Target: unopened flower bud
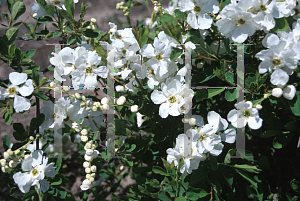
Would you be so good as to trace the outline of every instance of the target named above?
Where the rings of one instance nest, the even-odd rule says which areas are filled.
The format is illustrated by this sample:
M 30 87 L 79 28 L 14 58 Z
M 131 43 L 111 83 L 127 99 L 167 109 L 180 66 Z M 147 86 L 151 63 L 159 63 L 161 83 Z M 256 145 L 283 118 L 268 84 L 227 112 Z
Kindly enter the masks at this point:
M 91 169 L 89 168 L 85 168 L 85 172 L 88 174 L 91 173 Z
M 84 157 L 85 160 L 87 161 L 91 161 L 92 159 L 92 157 L 85 154 Z
M 91 149 L 87 149 L 86 151 L 86 155 L 91 156 L 93 155 L 94 151 Z
M 109 101 L 107 97 L 105 97 L 101 99 L 101 104 L 103 105 L 108 104 Z
M 86 111 L 90 111 L 91 109 L 91 107 L 86 107 L 86 109 L 85 107 Z
M 202 62 L 197 63 L 197 67 L 198 69 L 202 69 L 204 65 L 205 64 L 201 61 Z
M 86 136 L 88 133 L 87 129 L 83 129 L 81 132 L 81 135 Z
M 91 173 L 91 177 L 95 177 L 95 173 Z
M 187 118 L 182 118 L 182 122 L 185 123 L 189 123 L 189 119 Z
M 98 22 L 97 21 L 95 18 L 91 18 L 91 22 L 94 23 Z
M 56 86 L 55 82 L 51 82 L 50 85 L 50 87 L 54 88 Z
M 77 99 L 81 99 L 81 97 L 79 93 L 75 93 L 76 100 Z
M 122 105 L 126 102 L 126 98 L 123 96 L 121 96 L 117 101 L 117 105 Z
M 196 124 L 196 119 L 194 118 L 190 118 L 188 123 L 189 123 L 190 126 L 195 126 Z
M 9 162 L 9 167 L 11 168 L 15 168 L 17 165 L 17 163 L 12 160 Z
M 92 111 L 96 112 L 97 111 L 97 107 L 95 106 L 93 106 L 92 109 Z
M 116 86 L 115 88 L 117 92 L 124 91 L 125 91 L 125 90 L 124 86 L 120 85 Z
M 10 149 L 8 149 L 7 152 L 10 156 L 14 155 L 14 152 Z
M 283 92 L 281 88 L 274 88 L 272 91 L 272 95 L 275 97 L 280 98 L 282 96 Z
M 110 105 L 106 104 L 102 106 L 103 110 L 109 110 L 109 106 Z
M 6 160 L 5 159 L 1 159 L 0 161 L 0 165 L 1 167 L 6 165 Z
M 134 105 L 132 106 L 131 107 L 131 112 L 135 113 L 136 112 L 138 111 L 138 105 Z
M 70 91 L 69 90 L 69 86 L 63 86 L 63 90 L 66 92 Z
M 94 102 L 93 105 L 98 108 L 100 107 L 100 102 Z
M 121 171 L 125 168 L 124 167 L 122 164 L 120 167 L 120 171 Z
M 216 20 L 220 20 L 222 17 L 220 14 L 216 17 Z
M 60 91 L 60 87 L 55 87 L 54 91 L 57 93 L 61 92 Z
M 86 98 L 87 97 L 83 96 L 81 97 L 83 101 L 86 101 Z
M 90 177 L 89 180 L 91 183 L 94 182 L 94 178 L 92 177 Z
M 80 107 L 85 107 L 86 105 L 86 103 L 82 103 L 81 102 Z
M 29 139 L 31 140 L 29 141 L 31 141 L 35 140 L 34 139 L 33 135 L 32 137 L 31 135 Z
M 96 172 L 97 170 L 97 168 L 94 164 L 92 167 L 91 165 L 91 170 L 92 172 Z
M 258 110 L 261 110 L 262 109 L 262 105 L 258 104 L 254 107 Z
M 89 179 L 91 176 L 91 174 L 86 174 L 86 179 Z
M 87 149 L 90 149 L 92 147 L 91 143 L 88 143 L 85 145 Z
M 90 166 L 89 162 L 85 161 L 83 164 L 83 167 L 86 168 L 90 167 Z
M 9 168 L 6 164 L 3 168 L 2 166 L 1 169 L 3 173 L 7 173 L 9 170 Z
M 15 155 L 18 155 L 20 152 L 20 150 L 18 149 L 16 150 L 15 151 Z
M 5 152 L 3 153 L 4 159 L 9 159 L 9 155 L 8 152 Z
M 88 141 L 88 137 L 86 136 L 81 136 L 81 141 L 85 142 Z

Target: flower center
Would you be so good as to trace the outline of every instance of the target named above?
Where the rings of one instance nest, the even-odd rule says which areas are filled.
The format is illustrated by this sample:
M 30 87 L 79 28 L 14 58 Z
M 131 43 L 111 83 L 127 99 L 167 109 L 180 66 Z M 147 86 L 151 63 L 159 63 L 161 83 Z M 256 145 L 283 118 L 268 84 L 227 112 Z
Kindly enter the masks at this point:
M 272 64 L 275 66 L 280 65 L 281 64 L 281 60 L 277 59 L 273 59 L 275 60 L 272 60 Z
M 162 56 L 160 55 L 156 55 L 156 59 L 159 60 L 163 59 L 162 58 Z
M 122 54 L 125 54 L 127 50 L 123 49 L 122 52 Z
M 182 110 L 185 110 L 184 106 L 183 105 L 179 108 Z
M 115 36 L 116 39 L 120 39 L 121 40 L 123 38 L 120 34 L 116 33 Z
M 200 6 L 195 6 L 194 8 L 194 12 L 198 14 L 198 12 L 199 14 L 201 10 Z
M 91 67 L 87 67 L 86 69 L 86 73 L 93 73 L 93 68 Z
M 37 169 L 33 169 L 31 173 L 32 173 L 33 176 L 36 176 L 38 174 L 38 170 Z
M 53 4 L 57 5 L 60 5 L 62 3 L 58 0 L 53 2 L 55 3 Z
M 175 103 L 177 100 L 176 96 L 170 96 L 168 99 L 169 102 L 171 103 Z
M 247 111 L 244 111 L 244 116 L 247 118 L 251 116 L 249 115 L 251 115 L 249 111 L 245 110 Z
M 267 9 L 265 5 L 261 5 L 260 7 L 261 11 L 266 11 Z
M 73 65 L 74 70 L 76 70 L 77 69 L 73 63 L 72 67 Z
M 246 23 L 246 21 L 245 20 L 241 18 L 241 19 L 238 20 L 238 23 L 242 25 Z
M 16 88 L 14 87 L 12 87 L 8 89 L 9 94 L 12 95 L 16 93 Z

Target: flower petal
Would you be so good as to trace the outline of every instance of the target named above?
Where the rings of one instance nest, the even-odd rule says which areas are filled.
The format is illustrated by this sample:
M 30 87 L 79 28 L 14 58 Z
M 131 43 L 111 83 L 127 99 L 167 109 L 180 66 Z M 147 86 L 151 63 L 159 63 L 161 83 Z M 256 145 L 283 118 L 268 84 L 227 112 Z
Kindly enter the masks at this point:
M 14 85 L 19 85 L 23 83 L 27 80 L 27 74 L 25 73 L 21 73 L 13 72 L 9 74 L 9 78 L 10 82 Z

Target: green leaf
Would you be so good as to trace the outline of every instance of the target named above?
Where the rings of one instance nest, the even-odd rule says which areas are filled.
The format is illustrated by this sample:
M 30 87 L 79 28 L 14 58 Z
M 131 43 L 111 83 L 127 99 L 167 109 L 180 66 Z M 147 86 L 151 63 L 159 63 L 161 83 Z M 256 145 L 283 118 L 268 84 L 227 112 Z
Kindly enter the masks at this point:
M 53 16 L 55 11 L 54 10 L 54 6 L 50 5 L 46 5 L 44 8 L 47 14 L 51 16 Z
M 99 33 L 94 31 L 93 29 L 86 29 L 83 33 L 84 36 L 91 38 L 97 38 L 99 35 Z
M 43 17 L 39 17 L 37 21 L 39 23 L 52 23 L 53 21 L 53 19 L 49 16 L 41 16 Z
M 236 80 L 234 73 L 230 72 L 226 72 L 225 75 L 225 80 L 233 85 L 237 85 L 235 83 L 235 78 Z
M 210 163 L 212 170 L 217 170 L 218 168 L 218 163 L 215 157 L 211 155 L 209 156 L 210 162 Z
M 279 135 L 282 135 L 282 131 L 278 130 L 269 130 L 265 131 L 258 136 L 262 138 L 267 138 Z
M 260 173 L 258 172 L 262 171 L 255 166 L 252 166 L 244 164 L 245 165 L 239 165 L 235 164 L 234 167 L 237 168 L 242 169 L 242 170 L 254 173 Z
M 6 0 L 9 12 L 12 13 L 12 9 L 14 4 L 14 0 Z
M 189 186 L 187 190 L 187 194 L 186 194 L 188 199 L 191 200 L 199 200 L 197 199 L 205 197 L 210 193 L 207 193 L 204 189 L 198 188 L 196 188 Z
M 7 44 L 4 40 L 0 39 L 0 45 L 1 49 L 0 47 L 0 53 L 4 55 L 8 55 L 8 49 Z
M 139 34 L 139 41 L 140 47 L 143 47 L 146 43 L 147 45 L 148 38 L 149 30 L 145 28 L 141 28 L 143 29 L 140 29 Z
M 62 178 L 60 177 L 58 181 L 55 181 L 51 183 L 52 186 L 56 185 L 60 185 L 62 182 Z
M 238 174 L 239 174 L 248 181 L 255 187 L 257 188 L 257 183 L 254 179 L 244 172 L 240 170 L 236 169 L 235 169 Z
M 12 121 L 12 116 L 8 111 L 8 109 L 4 115 L 5 123 L 8 125 L 10 125 Z
M 166 176 L 170 176 L 170 173 L 168 173 L 162 168 L 158 166 L 153 166 L 152 170 L 154 173 Z
M 237 91 L 237 89 L 236 88 L 234 89 L 227 89 L 225 92 L 225 97 L 227 101 L 231 102 L 237 99 L 237 94 L 238 96 Z
M 295 192 L 300 193 L 300 187 L 299 182 L 295 179 L 291 181 L 290 184 L 292 188 Z
M 174 10 L 175 15 L 178 19 L 183 20 L 185 19 L 184 13 L 179 10 L 180 9 L 175 9 L 177 10 Z
M 235 155 L 236 151 L 235 149 L 230 149 L 226 155 L 225 160 L 224 158 L 224 163 L 227 164 L 231 162 L 231 156 Z
M 67 40 L 67 44 L 70 44 L 71 45 L 76 43 L 76 34 L 71 34 L 68 38 Z
M 195 99 L 199 101 L 204 99 L 208 99 L 221 93 L 226 89 L 224 88 L 216 89 L 212 89 L 213 88 L 209 89 L 200 89 L 196 92 Z
M 286 19 L 287 18 L 275 18 L 275 22 L 276 22 L 275 26 L 272 30 L 272 32 L 274 32 L 278 33 L 280 31 L 287 31 L 289 27 L 288 23 Z
M 182 49 L 176 48 L 173 47 L 172 50 L 170 57 L 171 61 L 173 61 L 179 57 L 182 53 Z
M 18 19 L 26 10 L 25 4 L 24 3 L 20 1 L 16 1 L 14 5 L 13 4 L 12 13 L 12 21 L 14 21 Z
M 11 44 L 15 39 L 17 36 L 19 29 L 15 27 L 13 27 L 7 30 L 9 31 L 6 32 L 6 36 L 8 40 L 7 43 L 7 45 Z
M 288 102 L 288 106 L 289 104 L 290 108 L 292 111 L 296 116 L 300 116 L 300 91 L 297 91 L 295 96 L 294 99 L 293 99 L 289 101 Z
M 165 32 L 168 35 L 172 37 L 179 42 L 183 41 L 182 40 L 181 28 L 177 21 L 172 15 L 165 13 L 160 19 L 160 20 L 162 24 L 162 28 Z
M 280 149 L 286 146 L 288 142 L 292 139 L 293 135 L 294 134 L 284 134 L 286 135 L 282 135 L 276 136 L 273 140 L 273 147 L 277 149 Z
M 8 135 L 5 135 L 3 138 L 3 146 L 5 151 L 7 151 L 9 148 L 11 143 L 10 139 Z
M 29 135 L 32 135 L 37 128 L 43 123 L 45 119 L 45 115 L 42 113 L 40 114 L 39 114 L 37 118 L 32 118 L 30 124 Z
M 39 86 L 43 86 L 43 85 L 47 84 L 48 78 L 47 77 L 43 77 L 40 81 Z
M 165 159 L 161 158 L 163 162 L 164 166 L 167 170 L 167 171 L 171 172 L 172 168 L 171 169 L 171 164 L 168 163 Z
M 72 23 L 76 22 L 75 21 L 73 18 L 73 16 L 66 11 L 62 9 L 59 10 L 59 11 L 62 16 L 67 20 Z
M 202 180 L 207 176 L 210 171 L 211 170 L 206 167 L 208 166 L 200 166 L 197 170 L 193 171 L 190 179 L 189 184 L 192 185 L 196 184 Z
M 27 50 L 24 56 L 27 58 L 31 58 L 33 56 L 35 56 L 33 55 L 37 52 L 36 51 L 35 49 L 29 49 L 31 50 Z
M 186 201 L 187 199 L 185 197 L 181 196 L 179 197 L 178 197 L 174 200 L 177 201 Z
M 2 15 L 3 19 L 5 20 L 8 25 L 10 21 L 10 19 L 9 15 L 5 12 L 3 12 Z
M 64 3 L 65 6 L 68 13 L 74 18 L 75 4 L 73 0 L 65 0 Z
M 57 158 L 57 160 L 55 164 L 56 168 L 56 173 L 58 173 L 61 167 L 62 163 L 62 158 Z
M 39 86 L 39 72 L 35 70 L 32 70 L 32 78 L 35 84 L 35 86 Z
M 233 183 L 233 176 L 230 171 L 230 167 L 224 166 L 220 166 L 221 171 L 229 187 L 231 188 Z

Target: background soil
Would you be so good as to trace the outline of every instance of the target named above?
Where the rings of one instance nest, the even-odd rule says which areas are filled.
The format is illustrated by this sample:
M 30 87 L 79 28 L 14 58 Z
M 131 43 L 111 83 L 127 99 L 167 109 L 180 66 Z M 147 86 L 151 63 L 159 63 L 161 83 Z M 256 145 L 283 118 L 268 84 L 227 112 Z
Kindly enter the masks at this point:
M 127 24 L 122 11 L 116 9 L 116 3 L 120 2 L 120 0 L 79 0 L 79 3 L 76 4 L 75 19 L 79 19 L 80 7 L 81 3 L 86 3 L 89 7 L 84 19 L 89 21 L 92 17 L 96 18 L 99 29 L 103 31 L 108 31 L 110 27 L 109 28 L 108 22 L 112 22 L 118 25 L 118 29 L 122 29 L 122 25 L 123 23 Z M 34 64 L 39 65 L 42 71 L 50 65 L 48 58 L 55 46 L 47 45 L 48 41 L 29 41 L 17 40 L 16 43 L 17 47 L 20 47 L 22 52 L 25 52 L 30 49 L 36 49 L 36 54 L 31 58 L 35 61 Z M 80 200 L 78 196 L 80 189 L 81 182 L 84 178 L 81 176 L 75 176 L 79 173 L 83 172 L 82 164 L 75 163 L 76 170 L 67 175 L 70 177 L 70 181 L 74 181 L 67 188 L 76 196 L 76 200 Z M 36 107 L 31 107 L 29 113 L 21 114 L 14 114 L 12 123 L 22 123 L 24 126 L 29 125 L 31 119 L 36 116 Z M 147 7 L 143 5 L 143 6 L 132 8 L 131 20 L 134 25 L 137 20 L 141 20 L 151 16 L 151 14 Z M 8 135 L 13 143 L 16 142 L 12 136 L 13 130 L 12 124 L 7 126 L 2 118 L 0 119 L 0 151 L 2 154 L 4 150 L 2 144 L 2 140 L 3 136 Z M 31 18 L 28 12 L 32 14 L 31 5 L 35 0 L 24 1 L 26 8 L 26 12 L 20 17 L 18 21 L 24 21 L 28 24 L 34 24 L 35 20 Z M 8 200 L 9 190 L 4 179 L 1 179 L 0 184 L 0 200 Z M 10 72 L 13 72 L 11 68 L 1 61 L 0 62 L 0 79 L 7 79 Z M 125 194 L 127 193 L 123 191 L 135 182 L 128 175 L 122 182 L 123 185 L 117 189 L 118 193 Z M 28 31 L 24 25 L 19 25 L 19 36 L 23 37 Z M 53 76 L 53 72 L 48 72 L 43 75 L 52 80 Z M 1 13 L 4 12 L 9 13 L 6 6 L 0 6 Z M 6 32 L 6 28 L 0 25 L 0 35 L 2 35 Z M 162 0 L 163 7 L 167 7 L 168 3 L 168 0 Z M 47 24 L 47 28 L 50 30 L 54 30 L 51 24 Z M 153 6 L 150 0 L 148 0 L 151 10 Z M 53 43 L 57 43 L 58 39 L 50 41 Z M 6 24 L 2 18 L 0 22 Z M 140 2 L 144 4 L 143 0 L 137 0 Z M 42 29 L 44 26 L 40 26 L 38 30 Z M 107 200 L 111 200 L 111 197 L 107 197 Z M 33 97 L 30 101 L 35 101 Z M 41 102 L 41 108 L 43 105 L 41 100 Z M 102 97 L 104 94 L 100 94 Z

